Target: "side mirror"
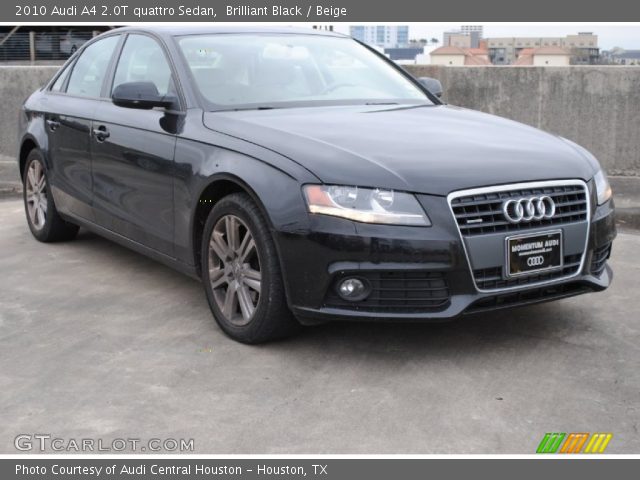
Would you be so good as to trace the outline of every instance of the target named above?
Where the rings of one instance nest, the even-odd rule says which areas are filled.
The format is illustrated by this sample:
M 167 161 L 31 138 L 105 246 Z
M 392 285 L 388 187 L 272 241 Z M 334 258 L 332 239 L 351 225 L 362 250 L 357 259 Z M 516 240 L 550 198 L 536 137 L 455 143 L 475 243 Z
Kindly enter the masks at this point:
M 439 98 L 443 95 L 443 88 L 441 83 L 439 80 L 429 77 L 419 77 L 418 80 L 420 84 L 428 90 L 434 95 Z
M 126 108 L 147 109 L 151 109 L 155 107 L 169 108 L 175 104 L 177 99 L 172 96 L 161 96 L 158 91 L 156 85 L 152 82 L 129 82 L 118 85 L 114 90 L 112 94 L 112 100 L 115 105 Z

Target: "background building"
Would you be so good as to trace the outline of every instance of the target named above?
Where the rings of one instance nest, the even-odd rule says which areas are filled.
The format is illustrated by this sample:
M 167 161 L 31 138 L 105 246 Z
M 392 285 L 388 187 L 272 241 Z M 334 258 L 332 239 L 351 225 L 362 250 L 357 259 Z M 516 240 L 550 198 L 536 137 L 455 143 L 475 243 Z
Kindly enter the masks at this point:
M 444 47 L 471 48 L 471 37 L 460 30 L 451 30 L 443 32 L 443 39 L 442 46 Z
M 557 47 L 567 49 L 571 54 L 570 64 L 597 64 L 599 59 L 598 37 L 590 32 L 581 32 L 576 35 L 569 35 L 565 37 L 496 37 L 487 39 L 490 61 L 495 65 L 507 65 L 514 64 L 524 49 L 535 49 L 545 47 Z
M 370 45 L 375 45 L 384 48 L 397 48 L 409 46 L 409 26 L 369 25 L 355 25 L 350 27 L 350 35 L 356 39 Z
M 572 64 L 595 64 L 599 63 L 599 58 L 598 37 L 591 32 L 580 32 L 576 35 L 567 35 L 565 38 L 562 46 L 570 50 L 572 56 L 571 61 Z
M 602 52 L 604 61 L 609 64 L 624 65 L 640 65 L 640 50 L 627 50 L 619 47 L 615 47 L 609 51 Z
M 481 25 L 462 25 L 459 30 L 451 30 L 443 32 L 443 46 L 449 46 L 461 48 L 479 48 L 481 40 L 483 39 L 483 35 L 484 27 Z
M 420 54 L 424 54 L 424 47 L 406 47 L 402 48 L 384 48 L 384 53 L 389 59 L 396 61 L 411 61 L 411 63 L 415 63 L 416 57 Z
M 487 48 L 461 48 L 453 46 L 444 46 L 433 50 L 430 54 L 431 64 L 437 65 L 456 66 L 477 66 L 490 65 Z
M 484 27 L 481 25 L 463 25 L 460 30 L 464 34 L 469 36 L 470 40 L 470 48 L 480 48 L 480 43 L 484 37 Z
M 539 66 L 566 66 L 570 65 L 571 54 L 569 50 L 565 48 L 553 46 L 534 48 L 526 48 L 521 50 L 519 56 L 514 65 L 522 66 L 526 65 Z
M 481 25 L 463 25 L 460 27 L 460 31 L 465 34 L 471 35 L 473 32 L 477 32 L 479 34 L 480 38 L 483 38 L 484 34 L 484 27 Z

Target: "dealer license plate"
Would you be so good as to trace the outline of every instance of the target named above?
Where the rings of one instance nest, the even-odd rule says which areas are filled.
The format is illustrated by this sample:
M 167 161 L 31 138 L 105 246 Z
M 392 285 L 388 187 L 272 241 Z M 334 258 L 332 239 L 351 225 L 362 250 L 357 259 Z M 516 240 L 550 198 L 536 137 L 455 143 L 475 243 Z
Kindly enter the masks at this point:
M 563 267 L 563 242 L 561 229 L 547 232 L 523 235 L 511 236 L 506 238 L 506 275 L 510 277 L 530 274 L 543 271 L 559 269 Z

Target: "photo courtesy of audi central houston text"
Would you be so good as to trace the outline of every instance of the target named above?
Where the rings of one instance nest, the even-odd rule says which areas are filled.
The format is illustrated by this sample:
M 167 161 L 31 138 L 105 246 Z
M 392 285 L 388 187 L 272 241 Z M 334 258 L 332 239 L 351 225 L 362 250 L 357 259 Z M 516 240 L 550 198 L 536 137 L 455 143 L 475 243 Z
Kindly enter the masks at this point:
M 27 223 L 33 236 L 41 242 L 68 241 L 84 228 L 201 280 L 214 320 L 229 337 L 242 343 L 261 343 L 300 333 L 304 326 L 343 321 L 430 323 L 601 291 L 610 286 L 614 274 L 607 262 L 616 238 L 612 192 L 607 176 L 592 153 L 570 140 L 512 120 L 444 103 L 442 83 L 433 78 L 414 76 L 369 45 L 337 32 L 307 28 L 211 26 L 135 26 L 112 29 L 80 44 L 54 78 L 26 99 L 19 114 L 18 158 Z

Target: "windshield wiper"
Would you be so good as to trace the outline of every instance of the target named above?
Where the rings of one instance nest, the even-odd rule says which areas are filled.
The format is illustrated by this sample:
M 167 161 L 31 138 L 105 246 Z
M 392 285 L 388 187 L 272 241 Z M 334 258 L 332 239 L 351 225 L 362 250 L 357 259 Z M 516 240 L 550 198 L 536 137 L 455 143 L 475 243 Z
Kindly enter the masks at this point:
M 398 105 L 398 103 L 396 102 L 368 102 L 364 105 Z

